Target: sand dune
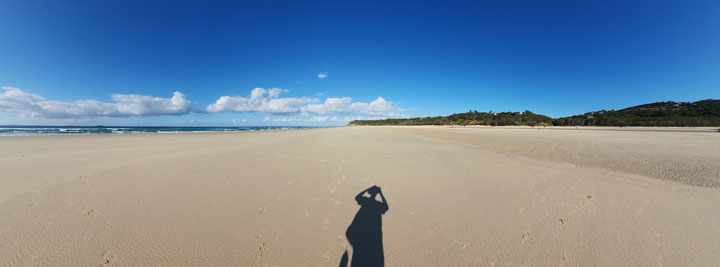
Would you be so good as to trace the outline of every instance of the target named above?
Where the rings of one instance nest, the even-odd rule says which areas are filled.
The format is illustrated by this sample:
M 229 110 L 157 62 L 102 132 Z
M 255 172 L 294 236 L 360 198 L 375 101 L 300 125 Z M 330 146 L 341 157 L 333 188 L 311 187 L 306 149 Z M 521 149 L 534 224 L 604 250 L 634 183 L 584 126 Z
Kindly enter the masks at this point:
M 0 140 L 0 266 L 338 266 L 345 252 L 354 254 L 345 234 L 360 208 L 354 197 L 373 184 L 381 187 L 389 208 L 381 217 L 383 260 L 387 266 L 475 266 L 479 265 L 572 266 L 582 265 L 623 266 L 720 266 L 720 155 L 720 134 L 707 131 L 622 131 L 575 129 L 400 127 L 347 127 L 339 128 L 284 131 L 229 133 L 11 137 Z

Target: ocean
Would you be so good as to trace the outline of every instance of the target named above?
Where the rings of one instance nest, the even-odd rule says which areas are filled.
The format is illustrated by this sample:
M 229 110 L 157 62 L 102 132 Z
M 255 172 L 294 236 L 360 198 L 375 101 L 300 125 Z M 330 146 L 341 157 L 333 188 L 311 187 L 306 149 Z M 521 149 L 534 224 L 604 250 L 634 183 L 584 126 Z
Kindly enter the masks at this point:
M 319 127 L 301 126 L 251 126 L 229 127 L 180 127 L 148 126 L 0 126 L 0 136 L 23 136 L 46 135 L 78 135 L 101 134 L 128 134 L 151 133 L 174 133 L 197 132 L 230 132 L 253 131 L 278 130 L 303 129 L 316 128 Z

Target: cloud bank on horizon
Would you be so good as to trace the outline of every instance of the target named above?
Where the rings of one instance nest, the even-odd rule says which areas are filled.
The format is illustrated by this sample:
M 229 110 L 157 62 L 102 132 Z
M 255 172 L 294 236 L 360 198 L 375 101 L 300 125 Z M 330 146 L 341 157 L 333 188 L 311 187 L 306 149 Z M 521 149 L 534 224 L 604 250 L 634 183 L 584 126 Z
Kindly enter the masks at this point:
M 176 90 L 171 97 L 167 98 L 130 94 L 112 94 L 110 99 L 114 102 L 104 102 L 90 99 L 67 102 L 47 100 L 42 96 L 28 92 L 18 88 L 4 86 L 0 92 L 0 112 L 16 114 L 21 118 L 67 119 L 72 118 L 104 118 L 142 116 L 186 115 L 192 112 L 201 113 L 260 113 L 270 115 L 324 115 L 333 114 L 346 115 L 359 114 L 377 116 L 402 116 L 403 109 L 399 108 L 391 102 L 379 97 L 371 102 L 353 102 L 351 97 L 327 98 L 322 102 L 317 98 L 305 97 L 281 97 L 281 93 L 287 93 L 288 89 L 273 88 L 269 89 L 259 88 L 253 89 L 249 96 L 221 96 L 215 102 L 202 109 L 193 110 L 193 103 L 182 93 Z M 310 122 L 318 122 L 331 121 L 322 116 Z
M 294 98 L 290 97 L 286 98 L 279 97 L 281 93 L 288 92 L 288 90 L 276 88 L 268 89 L 260 88 L 256 88 L 251 91 L 250 97 L 230 96 L 222 96 L 215 103 L 208 105 L 205 111 L 210 113 L 227 112 L 258 112 L 275 115 L 298 115 L 296 114 L 308 115 L 343 114 L 344 115 L 355 113 L 379 116 L 398 116 L 402 110 L 394 106 L 392 102 L 388 101 L 381 97 L 369 103 L 361 102 L 352 102 L 352 98 L 348 97 L 334 98 L 326 98 L 324 102 L 318 103 L 320 99 L 306 97 Z
M 192 107 L 191 102 L 185 98 L 183 93 L 176 91 L 171 98 L 164 98 L 130 94 L 112 94 L 111 99 L 116 102 L 111 103 L 94 100 L 79 100 L 72 102 L 66 102 L 47 100 L 43 97 L 14 87 L 4 86 L 0 95 L 0 112 L 15 113 L 24 118 L 47 118 L 51 119 L 59 118 L 114 117 L 143 116 L 172 115 L 181 115 L 189 113 Z

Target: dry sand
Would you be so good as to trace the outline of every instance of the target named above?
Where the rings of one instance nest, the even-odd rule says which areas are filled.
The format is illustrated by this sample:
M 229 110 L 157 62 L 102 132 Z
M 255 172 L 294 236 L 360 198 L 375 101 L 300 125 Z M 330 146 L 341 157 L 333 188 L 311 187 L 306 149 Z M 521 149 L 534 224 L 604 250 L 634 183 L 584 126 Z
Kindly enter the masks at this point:
M 384 259 L 387 266 L 468 266 L 487 265 L 566 266 L 589 265 L 614 266 L 719 266 L 720 258 L 720 134 L 706 130 L 661 130 L 571 129 L 404 127 L 348 127 L 325 129 L 231 133 L 12 137 L 0 139 L 0 266 L 337 266 L 348 244 L 344 234 L 359 208 L 353 197 L 372 184 L 382 187 L 390 209 L 382 218 Z

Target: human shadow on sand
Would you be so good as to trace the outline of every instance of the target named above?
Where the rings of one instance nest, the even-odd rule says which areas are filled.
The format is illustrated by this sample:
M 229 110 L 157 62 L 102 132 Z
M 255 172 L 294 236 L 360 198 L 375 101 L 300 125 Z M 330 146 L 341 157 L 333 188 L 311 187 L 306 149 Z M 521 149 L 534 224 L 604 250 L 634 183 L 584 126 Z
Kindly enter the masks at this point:
M 354 267 L 369 266 L 384 266 L 384 256 L 382 236 L 382 216 L 388 211 L 389 207 L 380 187 L 373 186 L 357 194 L 355 198 L 360 207 L 353 220 L 346 232 L 347 239 L 352 247 L 352 256 L 350 266 Z M 348 266 L 348 252 L 346 249 L 340 261 L 340 267 L 344 267 Z M 379 194 L 381 201 L 375 199 Z M 367 193 L 369 197 L 364 196 Z

